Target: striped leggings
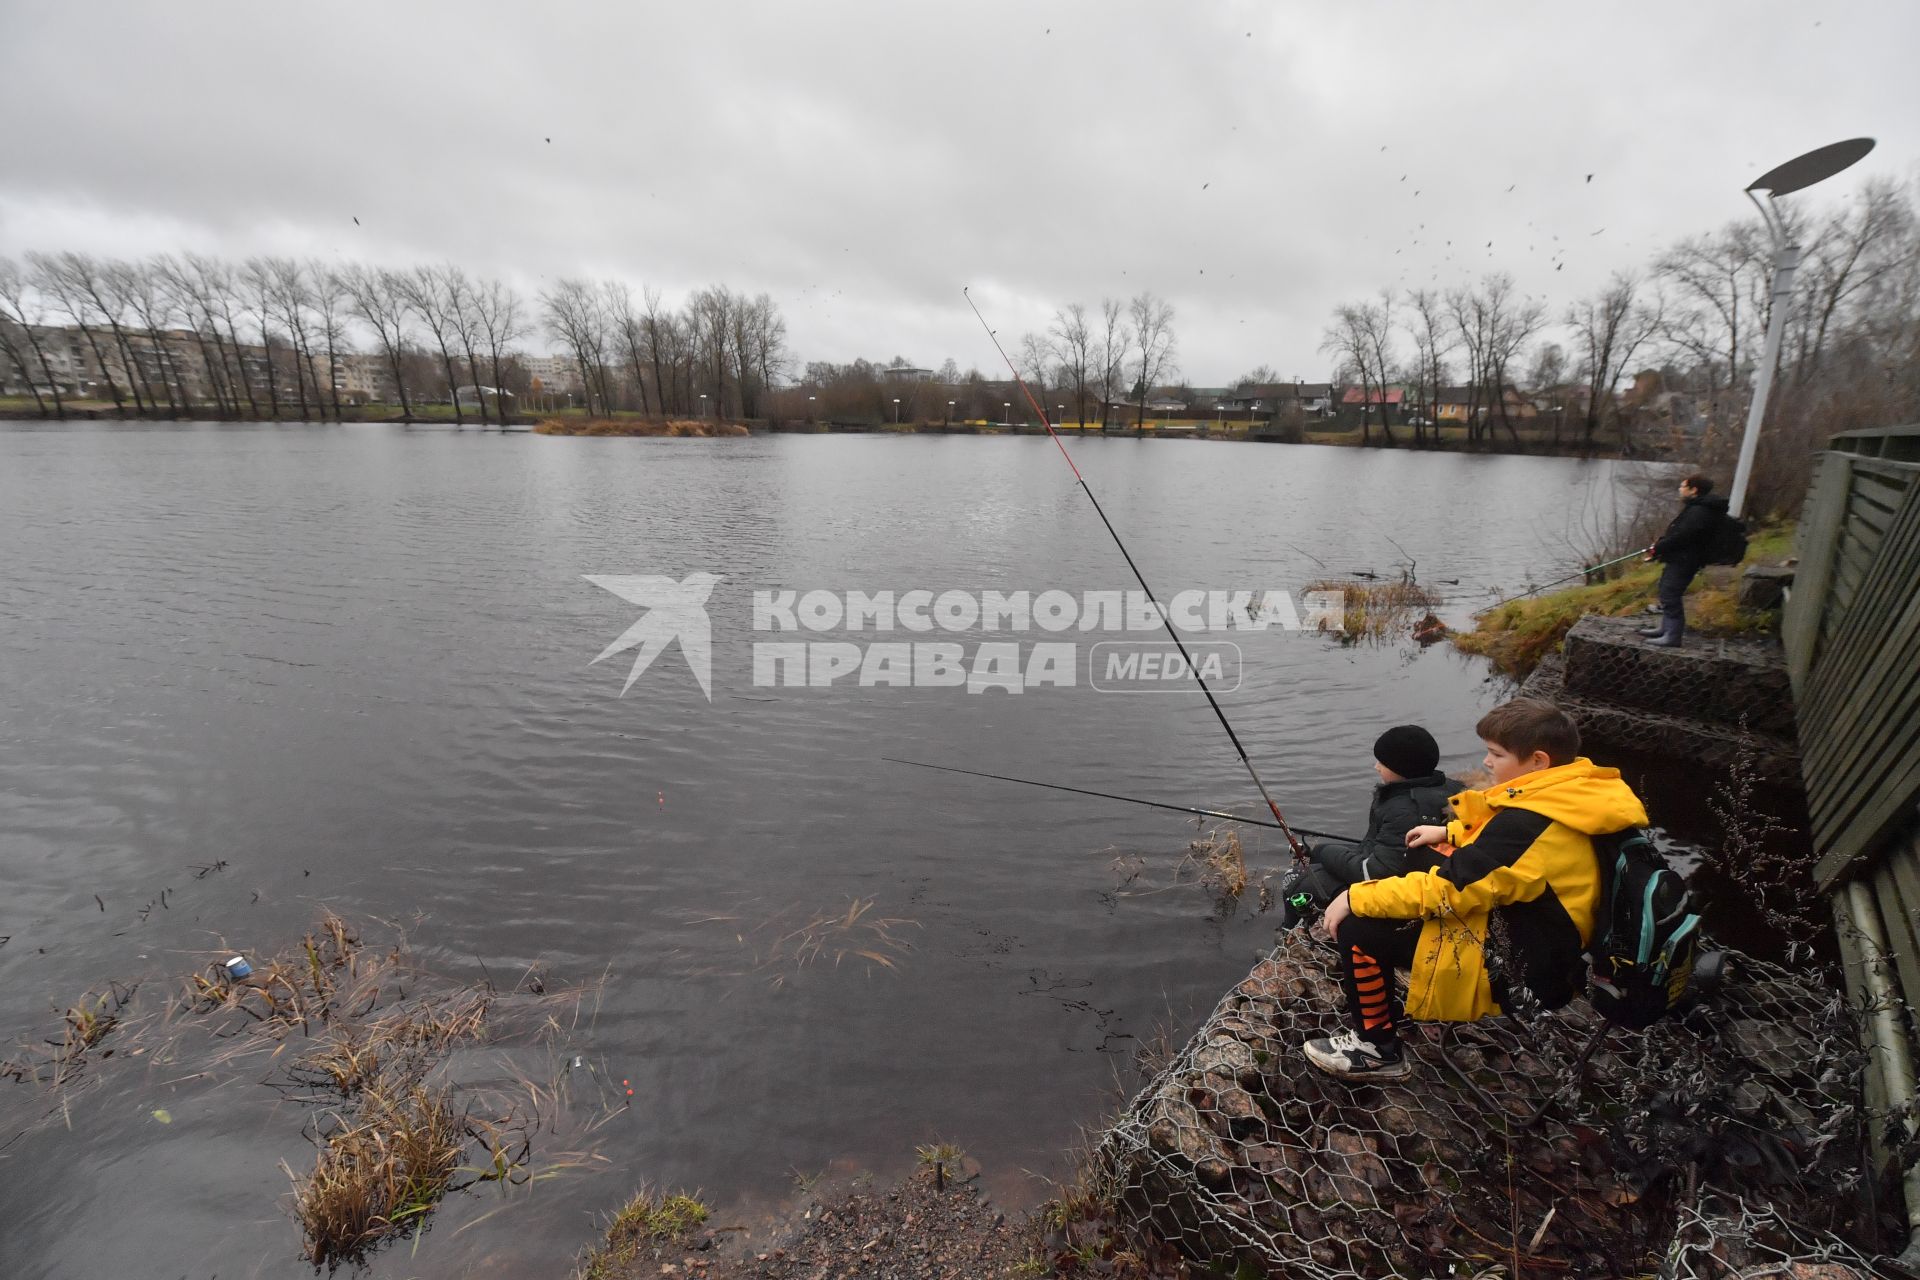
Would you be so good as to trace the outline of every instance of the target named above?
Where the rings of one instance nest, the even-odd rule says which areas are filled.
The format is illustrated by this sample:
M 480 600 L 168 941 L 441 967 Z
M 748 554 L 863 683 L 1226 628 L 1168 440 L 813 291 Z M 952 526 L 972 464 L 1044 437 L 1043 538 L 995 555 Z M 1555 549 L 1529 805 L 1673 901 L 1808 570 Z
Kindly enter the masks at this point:
M 1355 1031 L 1366 1041 L 1383 1044 L 1397 1039 L 1397 1026 L 1405 1015 L 1394 986 L 1393 969 L 1411 966 L 1421 929 L 1421 921 L 1368 918 L 1350 915 L 1342 921 L 1335 939 L 1341 959 L 1341 973 L 1349 1018 Z

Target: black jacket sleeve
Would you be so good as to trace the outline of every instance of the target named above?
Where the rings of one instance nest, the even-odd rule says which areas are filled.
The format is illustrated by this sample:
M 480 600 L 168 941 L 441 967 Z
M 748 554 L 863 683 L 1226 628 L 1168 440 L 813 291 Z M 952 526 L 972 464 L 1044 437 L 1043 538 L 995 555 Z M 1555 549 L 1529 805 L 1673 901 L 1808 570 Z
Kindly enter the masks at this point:
M 1689 501 L 1653 546 L 1652 551 L 1655 559 L 1664 561 L 1703 550 L 1716 525 L 1718 513 L 1713 507 L 1699 501 Z

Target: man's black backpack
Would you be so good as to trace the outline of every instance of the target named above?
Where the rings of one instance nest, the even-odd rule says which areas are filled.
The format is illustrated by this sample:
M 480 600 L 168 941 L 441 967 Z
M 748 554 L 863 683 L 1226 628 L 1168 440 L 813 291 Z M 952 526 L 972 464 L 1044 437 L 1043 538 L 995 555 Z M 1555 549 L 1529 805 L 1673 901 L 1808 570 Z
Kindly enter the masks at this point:
M 1670 1011 L 1684 998 L 1698 949 L 1700 917 L 1693 909 L 1688 888 L 1639 827 L 1616 833 L 1592 837 L 1601 872 L 1602 894 L 1589 953 L 1592 1005 L 1611 1023 L 1633 1029 L 1647 1028 Z
M 1746 556 L 1748 539 L 1747 527 L 1743 519 L 1723 512 L 1719 514 L 1717 521 L 1708 538 L 1706 548 L 1706 563 L 1720 565 L 1732 565 L 1741 563 Z

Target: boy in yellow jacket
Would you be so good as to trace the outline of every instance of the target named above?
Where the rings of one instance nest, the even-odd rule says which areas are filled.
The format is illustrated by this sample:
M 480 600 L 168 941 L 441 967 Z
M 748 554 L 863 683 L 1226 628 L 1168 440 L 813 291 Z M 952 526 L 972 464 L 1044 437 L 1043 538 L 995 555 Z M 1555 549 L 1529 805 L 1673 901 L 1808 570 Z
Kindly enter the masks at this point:
M 1408 846 L 1433 845 L 1445 853 L 1436 869 L 1355 884 L 1328 907 L 1323 924 L 1339 948 L 1351 1030 L 1303 1046 L 1309 1062 L 1331 1075 L 1354 1080 L 1397 1080 L 1411 1073 L 1396 1031 L 1401 1019 L 1469 1021 L 1500 1012 L 1501 991 L 1490 981 L 1484 948 L 1490 931 L 1498 935 L 1507 981 L 1522 984 L 1541 1007 L 1558 1008 L 1578 993 L 1582 952 L 1591 939 L 1602 880 L 1591 837 L 1647 823 L 1645 808 L 1615 769 L 1597 766 L 1579 753 L 1579 729 L 1564 711 L 1541 699 L 1519 698 L 1492 709 L 1477 725 L 1492 786 L 1452 797 L 1455 819 L 1446 826 L 1417 826 L 1407 836 Z M 1392 969 L 1410 969 L 1404 1015 L 1394 990 Z

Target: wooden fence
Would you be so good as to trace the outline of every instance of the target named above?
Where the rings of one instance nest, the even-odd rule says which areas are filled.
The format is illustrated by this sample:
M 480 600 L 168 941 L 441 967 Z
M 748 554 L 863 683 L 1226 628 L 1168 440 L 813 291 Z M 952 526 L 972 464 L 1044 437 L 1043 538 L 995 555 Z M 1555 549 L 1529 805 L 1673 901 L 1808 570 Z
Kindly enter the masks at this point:
M 1920 1009 L 1920 425 L 1839 435 L 1819 457 L 1799 529 L 1797 575 L 1783 617 L 1782 635 L 1795 695 L 1798 733 L 1816 853 L 1815 882 L 1832 903 L 1850 997 L 1860 1014 L 1868 1059 L 1867 1096 L 1876 1157 L 1883 1170 L 1902 1144 L 1888 1141 L 1890 1130 L 1913 1131 L 1916 1009 Z M 1907 1252 L 1920 1257 L 1920 1161 L 1903 1176 L 1912 1241 Z

